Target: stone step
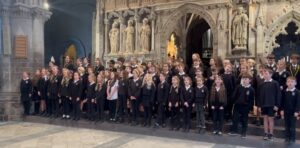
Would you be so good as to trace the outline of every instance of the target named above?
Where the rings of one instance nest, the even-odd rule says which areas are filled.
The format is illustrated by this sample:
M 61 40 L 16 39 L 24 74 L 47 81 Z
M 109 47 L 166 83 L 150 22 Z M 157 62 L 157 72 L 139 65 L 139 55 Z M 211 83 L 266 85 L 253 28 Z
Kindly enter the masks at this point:
M 82 119 L 78 121 L 68 120 L 63 120 L 59 118 L 49 118 L 37 116 L 28 116 L 23 118 L 23 121 L 30 122 L 39 123 L 50 124 L 66 126 L 75 127 L 80 127 L 96 129 L 101 129 L 101 124 L 89 121 Z M 263 136 L 264 133 L 263 126 L 257 126 L 252 124 L 248 124 L 248 126 L 247 135 L 258 136 Z M 284 127 L 276 126 L 275 125 L 274 132 L 274 137 L 279 138 L 283 139 L 284 137 Z M 226 135 L 229 131 L 231 123 L 225 123 L 224 128 L 224 132 Z M 213 122 L 208 121 L 207 124 L 207 133 L 211 133 L 212 123 Z M 115 127 L 116 126 L 131 126 L 126 123 L 121 124 L 105 122 L 107 124 L 111 124 Z M 296 130 L 297 139 L 300 140 L 300 130 L 298 127 Z M 189 131 L 196 134 L 197 130 L 198 129 L 193 128 Z M 160 129 L 162 130 L 167 130 L 168 132 L 168 127 L 164 128 Z M 193 121 L 193 125 L 195 124 Z

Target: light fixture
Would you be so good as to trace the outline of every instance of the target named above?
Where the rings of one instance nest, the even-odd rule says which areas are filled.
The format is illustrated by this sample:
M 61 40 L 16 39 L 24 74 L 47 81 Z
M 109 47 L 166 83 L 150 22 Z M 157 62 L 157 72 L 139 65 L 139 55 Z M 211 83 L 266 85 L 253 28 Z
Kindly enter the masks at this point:
M 49 10 L 50 6 L 48 2 L 44 2 L 44 7 L 43 5 L 44 9 Z

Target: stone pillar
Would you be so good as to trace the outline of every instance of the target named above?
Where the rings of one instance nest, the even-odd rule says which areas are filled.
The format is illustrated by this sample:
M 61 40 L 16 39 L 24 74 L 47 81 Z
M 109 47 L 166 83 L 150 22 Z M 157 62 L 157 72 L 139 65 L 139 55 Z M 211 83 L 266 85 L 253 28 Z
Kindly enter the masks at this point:
M 139 19 L 140 21 L 140 17 L 137 13 L 137 11 L 134 13 L 136 13 L 134 17 L 135 23 L 135 51 L 134 52 L 136 53 L 142 50 L 141 49 L 141 48 L 139 44 L 139 40 L 140 36 L 139 35 L 140 31 L 139 28 L 140 24 Z
M 155 20 L 156 18 L 154 12 L 151 13 L 151 19 L 150 17 L 151 21 L 151 53 L 154 53 L 155 51 Z
M 119 53 L 121 54 L 125 52 L 125 47 L 126 49 L 124 42 L 124 30 L 126 26 L 125 24 L 126 24 L 125 20 L 120 14 L 121 17 L 119 19 L 120 26 L 119 24 L 120 30 L 120 36 L 119 34 L 120 40 L 119 39 L 120 42 Z
M 109 54 L 110 53 L 108 43 L 109 43 L 108 38 L 109 38 L 108 35 L 109 24 L 109 20 L 107 18 L 107 16 L 106 16 L 104 20 L 105 28 L 105 32 L 104 36 L 105 40 L 105 45 L 104 43 L 105 47 L 104 52 L 105 54 Z M 104 14 L 106 15 L 108 14 Z

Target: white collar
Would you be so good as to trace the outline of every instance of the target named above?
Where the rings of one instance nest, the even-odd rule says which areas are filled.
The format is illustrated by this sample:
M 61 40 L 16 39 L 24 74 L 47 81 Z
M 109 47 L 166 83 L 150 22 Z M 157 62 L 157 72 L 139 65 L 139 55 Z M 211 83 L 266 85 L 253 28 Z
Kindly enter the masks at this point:
M 162 84 L 166 83 L 165 82 L 165 80 L 160 83 Z
M 28 78 L 22 80 L 27 81 L 30 79 Z
M 287 70 L 284 69 L 281 71 L 280 72 L 277 68 L 277 73 L 278 71 L 279 75 L 281 75 Z
M 241 85 L 245 88 L 250 88 L 251 86 L 251 84 L 248 84 L 247 86 Z
M 204 85 L 203 84 L 200 86 L 197 85 L 197 88 L 201 89 L 201 87 L 202 89 Z
M 96 82 L 92 82 L 92 83 L 89 84 L 92 85 Z
M 286 91 L 288 92 L 288 91 L 292 92 L 295 91 L 296 88 L 295 87 L 292 89 L 288 89 L 287 87 Z
M 185 87 L 186 89 L 187 90 L 192 86 L 189 85 Z
M 180 72 L 178 73 L 180 76 L 185 75 L 185 72 Z
M 273 81 L 272 77 L 270 80 L 264 80 L 264 82 L 272 82 Z
M 80 80 L 74 80 L 74 83 L 76 83 Z
M 221 87 L 215 87 L 217 92 L 219 92 L 220 88 Z
M 139 78 L 135 79 L 132 80 L 135 82 L 139 80 Z

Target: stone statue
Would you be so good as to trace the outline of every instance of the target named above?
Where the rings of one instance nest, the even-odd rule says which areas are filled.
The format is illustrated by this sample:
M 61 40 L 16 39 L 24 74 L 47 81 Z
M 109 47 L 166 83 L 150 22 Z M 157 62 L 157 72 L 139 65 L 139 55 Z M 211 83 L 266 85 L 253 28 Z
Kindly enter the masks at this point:
M 125 49 L 126 47 L 125 51 L 128 52 L 134 52 L 135 38 L 135 29 L 133 25 L 133 20 L 129 20 L 128 22 L 128 26 L 127 27 L 124 31 L 125 35 Z
M 149 20 L 146 18 L 143 20 L 143 24 L 140 31 L 140 41 L 141 51 L 144 52 L 149 52 L 151 49 L 151 29 L 149 24 Z
M 241 49 L 246 49 L 247 47 L 248 31 L 248 27 L 249 19 L 247 15 L 248 14 L 245 14 L 243 7 L 239 7 L 237 10 L 237 13 L 233 19 L 232 28 L 232 39 L 234 47 L 234 48 Z
M 119 31 L 118 24 L 119 23 L 115 22 L 112 24 L 112 28 L 109 33 L 110 45 L 110 53 L 113 54 L 117 53 L 119 50 L 119 44 L 120 36 L 119 38 L 120 33 Z

